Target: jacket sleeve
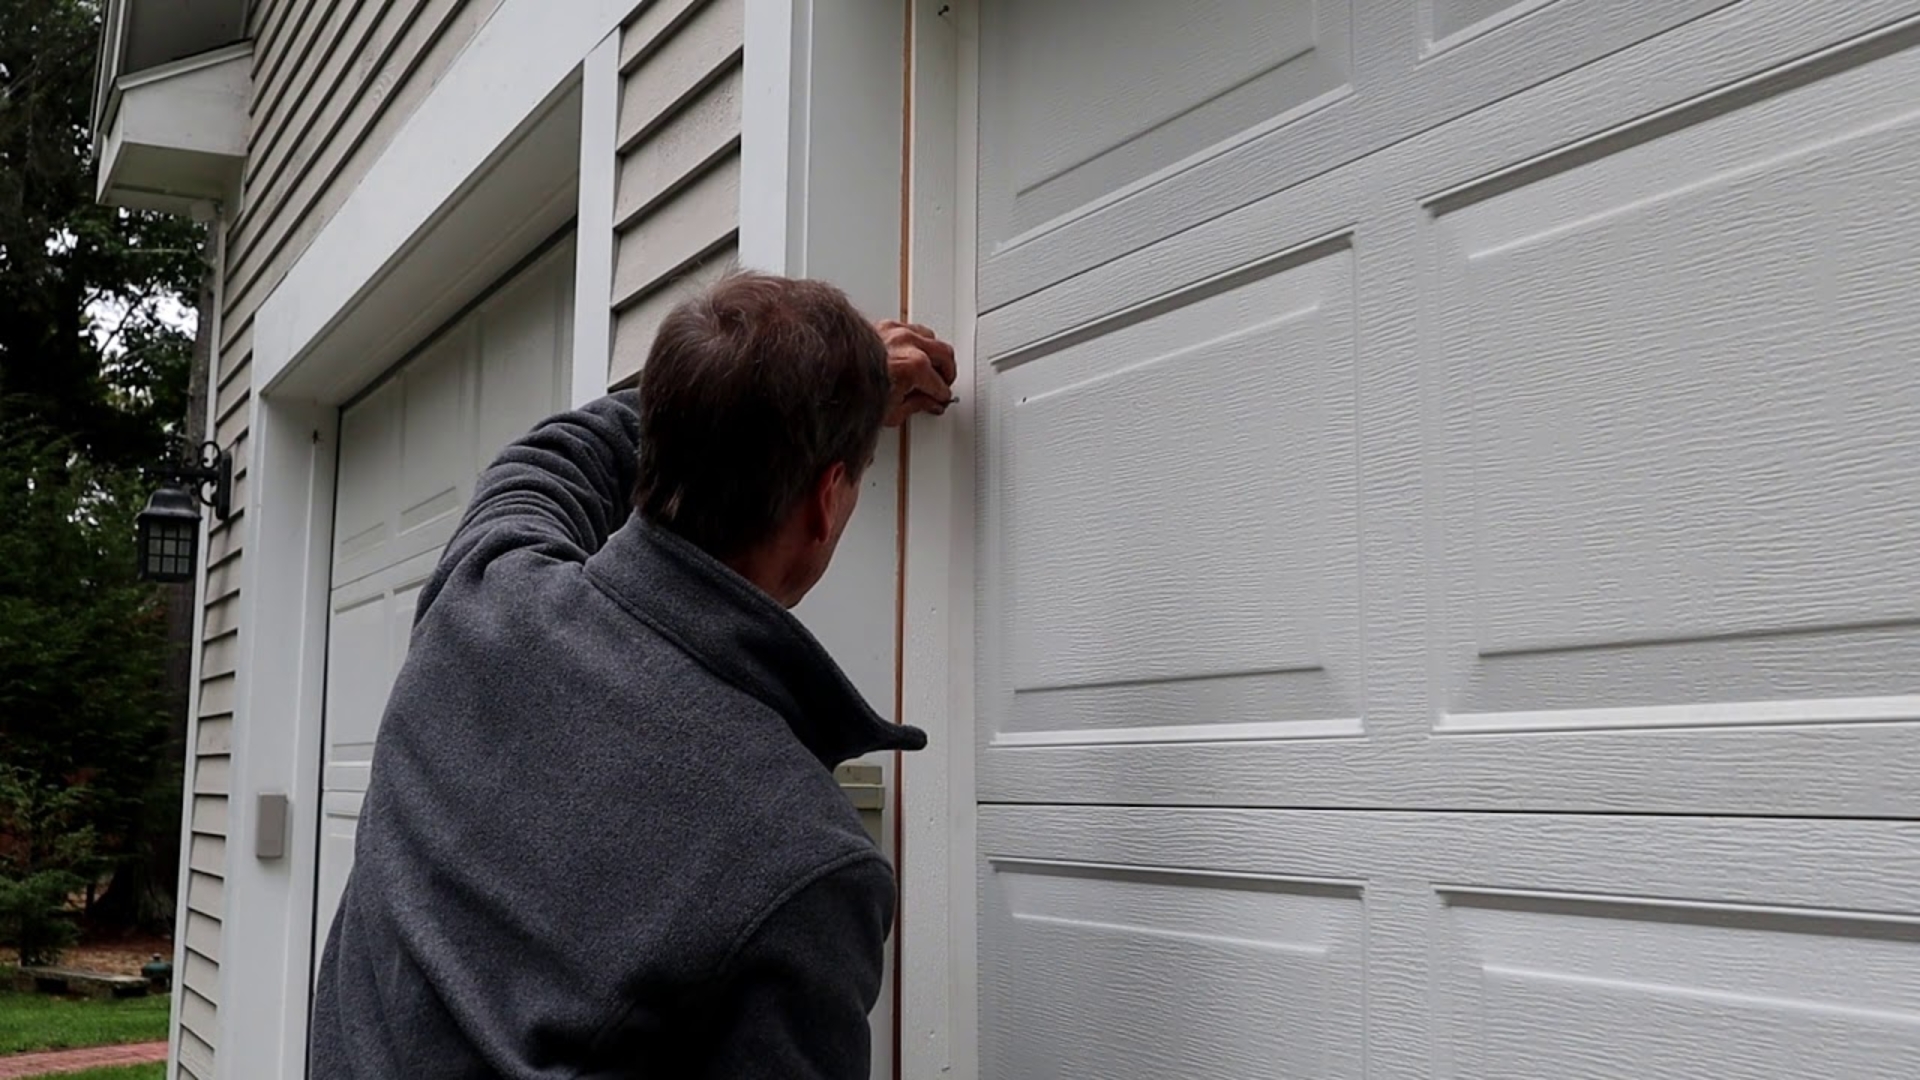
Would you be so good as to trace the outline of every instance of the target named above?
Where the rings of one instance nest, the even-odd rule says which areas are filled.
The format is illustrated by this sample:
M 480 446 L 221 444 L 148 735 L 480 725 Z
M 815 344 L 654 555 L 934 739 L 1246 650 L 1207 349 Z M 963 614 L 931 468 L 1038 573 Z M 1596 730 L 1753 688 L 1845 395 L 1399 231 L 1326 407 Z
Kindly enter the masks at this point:
M 548 419 L 505 449 L 479 477 L 467 512 L 422 591 L 414 615 L 417 622 L 452 579 L 480 575 L 491 562 L 511 552 L 533 549 L 557 561 L 583 562 L 627 521 L 638 466 L 639 422 L 637 393 L 629 390 Z
M 869 1017 L 881 987 L 885 941 L 893 917 L 894 885 L 891 871 L 878 857 L 867 857 L 823 874 L 777 907 L 737 952 L 724 982 L 712 1053 L 701 1076 L 745 1080 L 867 1080 L 872 1046 Z

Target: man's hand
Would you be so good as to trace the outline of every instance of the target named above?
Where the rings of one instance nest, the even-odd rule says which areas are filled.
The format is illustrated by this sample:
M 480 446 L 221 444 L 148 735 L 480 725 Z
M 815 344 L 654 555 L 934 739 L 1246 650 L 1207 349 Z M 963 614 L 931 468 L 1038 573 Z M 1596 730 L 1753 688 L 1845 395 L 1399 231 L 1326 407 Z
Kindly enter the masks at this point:
M 940 416 L 956 399 L 950 390 L 956 377 L 955 355 L 952 346 L 938 338 L 931 329 L 919 325 L 886 320 L 875 325 L 888 349 L 888 365 L 891 387 L 886 423 L 887 427 L 898 427 L 916 412 Z

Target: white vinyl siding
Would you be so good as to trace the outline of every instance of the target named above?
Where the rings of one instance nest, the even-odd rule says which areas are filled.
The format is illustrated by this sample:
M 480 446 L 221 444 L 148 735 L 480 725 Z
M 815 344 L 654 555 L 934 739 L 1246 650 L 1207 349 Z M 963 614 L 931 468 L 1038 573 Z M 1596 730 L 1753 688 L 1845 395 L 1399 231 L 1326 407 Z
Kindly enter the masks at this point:
M 623 384 L 637 375 L 659 321 L 678 298 L 676 286 L 700 271 L 726 265 L 737 251 L 743 0 L 654 0 L 639 9 L 622 29 L 618 148 L 619 172 L 615 198 L 614 332 L 608 384 Z

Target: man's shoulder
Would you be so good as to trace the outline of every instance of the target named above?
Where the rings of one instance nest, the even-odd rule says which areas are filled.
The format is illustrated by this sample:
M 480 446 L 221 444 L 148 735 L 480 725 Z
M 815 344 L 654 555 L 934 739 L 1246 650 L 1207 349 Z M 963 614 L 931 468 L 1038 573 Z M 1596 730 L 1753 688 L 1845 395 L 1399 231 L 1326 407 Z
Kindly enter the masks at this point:
M 770 897 L 745 925 L 732 953 L 734 957 L 770 946 L 781 947 L 773 939 L 785 936 L 827 934 L 843 948 L 852 946 L 851 935 L 858 928 L 876 932 L 882 941 L 891 922 L 896 889 L 892 869 L 876 849 L 870 849 L 829 859 L 794 877 L 785 888 Z
M 750 713 L 749 725 L 764 737 L 745 741 L 727 756 L 729 767 L 720 785 L 733 809 L 734 827 L 766 842 L 767 855 L 788 863 L 794 873 L 803 873 L 835 858 L 879 853 L 850 797 L 831 771 L 793 738 L 776 712 L 757 703 L 742 707 Z M 769 736 L 766 731 L 773 725 L 781 726 Z

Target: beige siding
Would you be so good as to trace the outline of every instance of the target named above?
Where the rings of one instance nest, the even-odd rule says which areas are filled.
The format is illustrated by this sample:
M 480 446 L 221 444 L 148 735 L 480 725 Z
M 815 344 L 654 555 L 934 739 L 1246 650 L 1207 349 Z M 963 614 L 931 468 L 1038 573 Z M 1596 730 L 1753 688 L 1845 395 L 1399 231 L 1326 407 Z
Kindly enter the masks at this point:
M 501 0 L 266 0 L 253 6 L 250 29 L 255 40 L 249 150 L 239 205 L 228 209 L 221 331 L 216 371 L 215 432 L 220 444 L 234 448 L 237 468 L 235 506 L 245 506 L 250 480 L 245 474 L 251 401 L 252 320 L 254 313 Z M 240 515 L 213 529 L 209 543 L 198 734 L 188 784 L 191 803 L 186 959 L 182 973 L 181 1060 L 183 1076 L 209 1080 L 217 1049 L 218 982 L 230 812 L 232 738 L 243 627 L 238 624 L 246 520 Z
M 615 325 L 608 383 L 625 384 L 638 372 L 656 327 L 691 274 L 728 264 L 737 247 L 743 0 L 651 0 L 623 27 L 619 124 L 619 173 L 615 199 L 616 237 L 614 291 Z
M 181 1075 L 192 1080 L 212 1080 L 214 1073 L 214 1052 L 210 1042 L 196 1034 L 194 1029 L 184 1028 L 180 1034 L 179 1062 Z M 210 1025 L 212 1021 L 212 1010 L 210 1002 L 205 1020 Z M 190 988 L 184 995 L 192 995 Z
M 217 920 L 222 919 L 225 911 L 224 892 L 224 879 L 218 876 L 191 872 L 188 876 L 187 896 L 192 910 L 204 913 Z
M 217 1011 L 211 1002 L 189 989 L 182 994 L 180 1022 L 183 1028 L 196 1036 L 205 1044 L 214 1038 L 214 1027 L 217 1017 Z

